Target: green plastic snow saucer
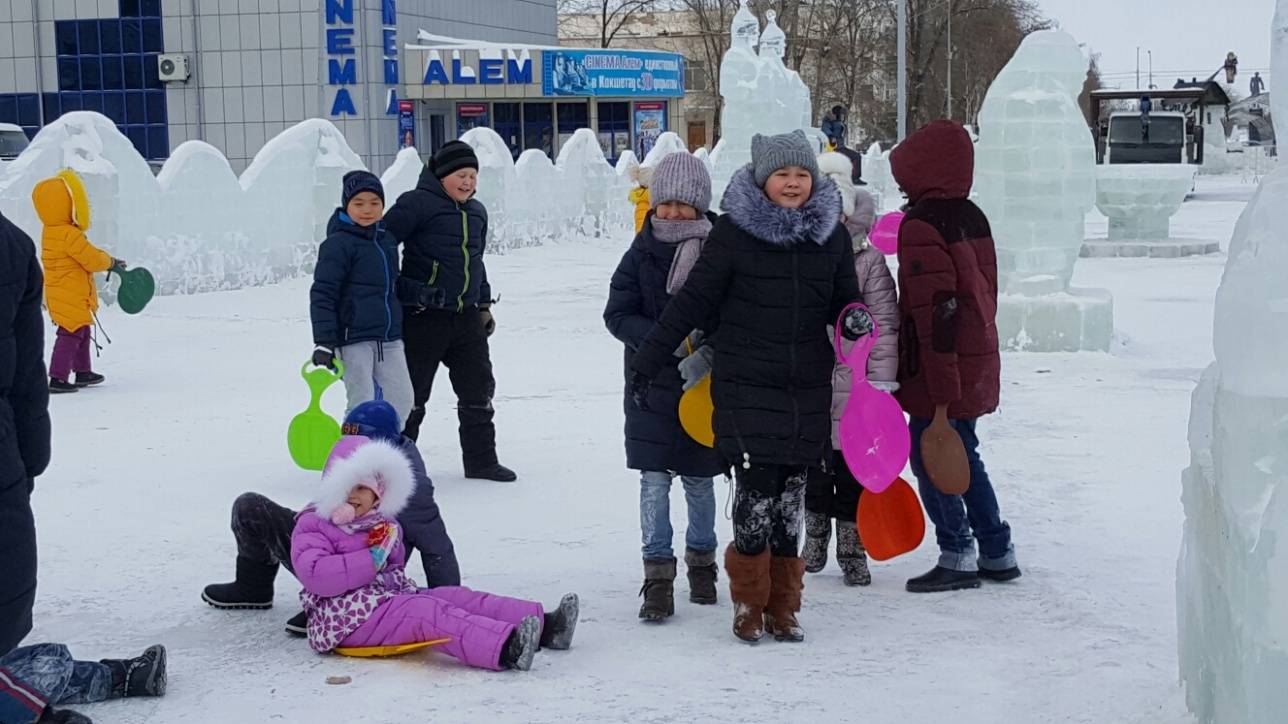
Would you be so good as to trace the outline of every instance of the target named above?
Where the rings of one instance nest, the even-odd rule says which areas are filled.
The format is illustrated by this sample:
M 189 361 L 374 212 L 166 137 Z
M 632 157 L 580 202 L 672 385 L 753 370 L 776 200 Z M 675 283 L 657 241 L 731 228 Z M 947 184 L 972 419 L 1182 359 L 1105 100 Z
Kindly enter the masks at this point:
M 337 366 L 335 371 L 325 367 L 312 367 L 311 362 L 306 362 L 301 369 L 301 374 L 310 389 L 310 402 L 307 409 L 293 418 L 288 429 L 288 448 L 293 461 L 302 469 L 319 471 L 323 470 L 330 452 L 341 436 L 341 425 L 321 409 L 321 400 L 324 392 L 344 376 L 344 365 L 338 358 L 333 363 Z
M 150 271 L 142 267 L 116 271 L 121 280 L 117 293 L 117 303 L 124 312 L 131 315 L 140 313 L 154 296 L 156 287 L 154 279 Z

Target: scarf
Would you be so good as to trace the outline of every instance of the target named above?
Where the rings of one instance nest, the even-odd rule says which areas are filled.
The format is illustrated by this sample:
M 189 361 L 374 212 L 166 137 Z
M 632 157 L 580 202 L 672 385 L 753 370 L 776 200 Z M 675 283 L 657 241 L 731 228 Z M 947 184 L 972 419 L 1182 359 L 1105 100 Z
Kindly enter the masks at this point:
M 678 245 L 668 276 L 666 288 L 668 294 L 674 295 L 682 288 L 689 274 L 700 255 L 704 243 L 712 227 L 710 220 L 704 216 L 691 220 L 664 220 L 653 216 L 652 221 L 653 237 L 664 244 Z

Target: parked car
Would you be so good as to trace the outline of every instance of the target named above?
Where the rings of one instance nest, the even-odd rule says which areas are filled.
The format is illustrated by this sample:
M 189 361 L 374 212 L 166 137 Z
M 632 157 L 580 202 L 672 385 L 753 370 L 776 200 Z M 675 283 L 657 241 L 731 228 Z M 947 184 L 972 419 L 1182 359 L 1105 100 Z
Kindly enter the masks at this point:
M 28 138 L 21 127 L 12 124 L 0 123 L 0 160 L 14 160 L 29 144 Z

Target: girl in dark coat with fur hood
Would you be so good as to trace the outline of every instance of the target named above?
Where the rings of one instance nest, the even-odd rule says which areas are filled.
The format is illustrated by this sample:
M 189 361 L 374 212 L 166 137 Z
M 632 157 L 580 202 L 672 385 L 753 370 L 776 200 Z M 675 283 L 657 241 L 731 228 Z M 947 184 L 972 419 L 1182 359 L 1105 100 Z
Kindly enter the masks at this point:
M 633 358 L 632 395 L 637 405 L 647 408 L 651 383 L 668 367 L 673 352 L 693 329 L 704 327 L 715 314 L 720 321 L 708 342 L 714 350 L 712 386 L 716 448 L 735 468 L 734 542 L 726 551 L 725 562 L 735 609 L 734 634 L 754 644 L 768 631 L 779 640 L 800 641 L 805 636 L 796 619 L 801 600 L 804 565 L 798 555 L 807 469 L 823 461 L 830 435 L 831 384 L 835 355 L 825 330 L 848 304 L 860 298 L 850 237 L 840 225 L 841 200 L 834 183 L 818 173 L 815 151 L 802 131 L 752 139 L 752 163 L 735 174 L 720 204 L 727 213 L 718 219 L 695 267 Z M 852 339 L 868 332 L 872 320 L 855 310 L 846 316 L 842 334 Z

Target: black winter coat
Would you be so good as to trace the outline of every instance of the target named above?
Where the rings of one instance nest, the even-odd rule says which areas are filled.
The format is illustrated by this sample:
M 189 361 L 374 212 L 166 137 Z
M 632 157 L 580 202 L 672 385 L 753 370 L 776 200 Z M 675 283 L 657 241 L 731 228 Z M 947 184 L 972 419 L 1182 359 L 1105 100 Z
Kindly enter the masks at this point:
M 773 205 L 754 181 L 749 166 L 736 173 L 720 204 L 727 213 L 720 217 L 683 289 L 676 295 L 632 361 L 632 368 L 651 378 L 657 378 L 679 342 L 713 312 L 719 312 L 720 325 L 709 339 L 715 350 L 713 373 L 714 426 L 718 448 L 731 464 L 808 466 L 822 463 L 830 438 L 831 383 L 836 354 L 825 330 L 850 302 L 861 301 L 850 238 L 839 222 L 842 204 L 834 182 L 820 176 L 809 201 L 797 211 Z
M 625 444 L 628 468 L 643 471 L 667 471 L 685 476 L 708 477 L 729 472 L 719 452 L 696 443 L 681 428 L 678 416 L 678 404 L 683 391 L 678 366 L 679 359 L 673 355 L 665 361 L 649 392 L 647 412 L 634 406 L 629 389 L 630 360 L 662 314 L 671 297 L 666 290 L 667 280 L 677 245 L 660 242 L 653 237 L 651 213 L 612 277 L 609 297 L 604 313 L 604 320 L 610 332 L 625 345 L 625 368 L 627 384 L 625 392 Z
M 460 205 L 448 195 L 440 181 L 427 166 L 422 170 L 416 188 L 401 195 L 384 218 L 385 228 L 404 246 L 401 278 L 399 282 L 399 298 L 405 306 L 442 308 L 457 312 L 491 302 L 492 295 L 483 258 L 486 241 L 488 220 L 485 207 L 473 197 Z
M 315 344 L 333 348 L 366 341 L 387 342 L 402 339 L 402 310 L 394 292 L 399 270 L 397 243 L 380 222 L 365 228 L 353 223 L 337 209 L 328 223 L 328 237 L 320 246 L 310 294 L 310 313 Z
M 34 479 L 45 470 L 50 458 L 50 421 L 48 413 L 48 380 L 43 359 L 44 322 L 41 310 L 43 279 L 32 239 L 0 215 L 0 657 L 17 646 L 31 629 L 37 565 L 35 529 L 30 500 Z

